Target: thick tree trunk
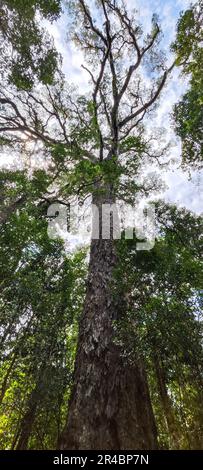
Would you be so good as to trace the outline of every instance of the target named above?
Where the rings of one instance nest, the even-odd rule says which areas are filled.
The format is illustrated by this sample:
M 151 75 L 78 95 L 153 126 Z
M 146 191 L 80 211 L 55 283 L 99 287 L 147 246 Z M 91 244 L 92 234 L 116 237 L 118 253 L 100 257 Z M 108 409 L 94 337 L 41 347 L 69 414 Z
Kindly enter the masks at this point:
M 112 291 L 113 270 L 116 264 L 116 254 L 113 240 L 102 240 L 100 232 L 100 239 L 92 240 L 91 247 L 88 282 L 83 315 L 81 320 L 75 369 L 73 390 L 69 405 L 69 411 L 67 425 L 61 437 L 59 445 L 60 449 L 153 449 L 157 448 L 156 431 L 145 371 L 139 361 L 134 365 L 128 364 L 122 356 L 120 348 L 115 344 L 112 323 L 117 318 L 119 301 L 114 298 Z

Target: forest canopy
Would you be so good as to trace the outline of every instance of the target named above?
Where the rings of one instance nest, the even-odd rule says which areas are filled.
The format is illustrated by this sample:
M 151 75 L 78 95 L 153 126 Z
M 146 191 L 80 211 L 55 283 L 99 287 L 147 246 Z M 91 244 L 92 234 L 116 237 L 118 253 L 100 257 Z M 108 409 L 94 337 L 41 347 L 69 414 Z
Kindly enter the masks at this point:
M 150 30 L 141 25 L 138 9 L 132 9 L 131 1 L 111 0 L 14 0 L 0 1 L 0 144 L 3 164 L 0 168 L 0 349 L 0 446 L 1 450 L 48 449 L 118 449 L 203 449 L 202 369 L 203 363 L 202 340 L 202 216 L 163 197 L 162 173 L 170 164 L 172 142 L 164 140 L 165 130 L 156 125 L 156 112 L 160 110 L 161 100 L 175 72 L 183 91 L 170 111 L 170 125 L 175 133 L 176 152 L 181 148 L 177 170 L 181 167 L 185 173 L 201 176 L 202 162 L 203 111 L 202 76 L 203 2 L 199 0 L 180 13 L 176 19 L 175 37 L 165 45 L 164 26 L 156 13 L 150 19 Z M 121 226 L 121 237 L 114 237 L 114 222 L 119 219 L 117 212 L 118 201 L 130 207 L 144 203 L 154 211 L 153 242 L 146 245 L 147 235 L 135 230 L 129 238 Z M 88 77 L 88 85 L 81 87 L 72 83 L 63 65 L 65 59 L 51 33 L 54 25 L 59 27 L 65 21 L 67 56 L 72 48 L 82 61 L 81 72 Z M 71 205 L 83 207 L 85 212 L 92 202 L 92 235 L 87 243 L 76 243 L 77 236 L 68 238 Z M 104 205 L 109 207 L 109 237 L 103 235 Z M 50 236 L 50 223 L 60 225 L 57 237 Z M 66 215 L 61 226 L 60 211 Z M 88 225 L 84 217 L 83 227 Z

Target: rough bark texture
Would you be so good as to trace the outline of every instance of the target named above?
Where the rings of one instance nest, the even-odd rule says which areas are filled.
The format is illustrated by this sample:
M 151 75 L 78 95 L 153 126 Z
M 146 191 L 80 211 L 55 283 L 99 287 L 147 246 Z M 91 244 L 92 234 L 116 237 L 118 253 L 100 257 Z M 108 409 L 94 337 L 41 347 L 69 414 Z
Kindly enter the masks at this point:
M 111 321 L 116 320 L 119 307 L 119 303 L 112 294 L 112 273 L 116 263 L 116 256 L 113 240 L 92 240 L 90 258 L 89 275 L 83 315 L 81 320 L 72 394 L 69 405 L 69 411 L 67 424 L 60 441 L 59 448 L 64 449 L 152 449 L 157 448 L 156 431 L 145 372 L 141 364 L 128 365 L 122 356 L 120 348 L 114 343 L 114 333 Z

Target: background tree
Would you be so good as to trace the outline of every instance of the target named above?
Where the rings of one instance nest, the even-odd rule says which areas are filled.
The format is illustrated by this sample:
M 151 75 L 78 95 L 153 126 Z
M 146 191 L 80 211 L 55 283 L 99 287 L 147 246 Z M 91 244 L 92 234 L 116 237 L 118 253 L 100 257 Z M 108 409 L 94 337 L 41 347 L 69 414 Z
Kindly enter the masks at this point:
M 160 202 L 156 204 L 158 223 L 156 244 L 150 252 L 140 252 L 136 250 L 136 240 L 124 240 L 119 241 L 120 264 L 116 271 L 116 294 L 121 298 L 125 295 L 127 309 L 123 309 L 121 317 L 115 323 L 117 342 L 122 346 L 124 357 L 133 362 L 139 354 L 147 366 L 147 372 L 150 385 L 150 390 L 159 432 L 159 441 L 161 446 L 169 448 L 201 448 L 202 442 L 203 419 L 201 406 L 202 396 L 202 313 L 200 304 L 202 277 L 202 263 L 201 259 L 202 245 L 201 239 L 202 219 L 186 211 Z
M 183 96 L 180 102 L 174 107 L 174 115 L 176 126 L 176 130 L 182 141 L 182 149 L 183 163 L 192 165 L 195 168 L 202 168 L 203 154 L 202 142 L 203 138 L 203 83 L 201 70 L 203 65 L 203 54 L 201 45 L 203 38 L 203 30 L 202 26 L 203 16 L 203 4 L 201 0 L 194 4 L 195 5 L 184 12 L 181 16 L 178 23 L 176 40 L 171 48 L 178 54 L 178 65 L 180 65 L 184 74 L 189 77 L 189 88 Z
M 1 321 L 0 345 L 1 349 L 1 391 L 0 395 L 1 413 L 1 429 L 0 433 L 1 447 L 22 449 L 31 448 L 54 448 L 64 422 L 67 398 L 69 393 L 72 380 L 78 323 L 84 292 L 86 267 L 85 266 L 85 252 L 76 253 L 72 256 L 67 257 L 61 240 L 51 241 L 47 234 L 47 223 L 45 219 L 40 217 L 40 208 L 35 207 L 33 215 L 33 205 L 21 208 L 20 214 L 13 214 L 1 227 L 0 235 L 2 248 L 1 252 L 2 256 L 1 262 L 2 270 L 0 317 Z M 18 179 L 15 173 L 17 188 Z

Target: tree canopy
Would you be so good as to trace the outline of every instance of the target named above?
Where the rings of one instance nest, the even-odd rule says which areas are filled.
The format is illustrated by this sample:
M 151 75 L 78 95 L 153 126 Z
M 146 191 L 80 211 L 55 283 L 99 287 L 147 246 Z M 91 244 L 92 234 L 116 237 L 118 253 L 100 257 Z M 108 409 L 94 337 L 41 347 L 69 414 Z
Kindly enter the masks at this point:
M 141 28 L 138 14 L 122 1 L 109 0 L 85 1 L 8 0 L 0 3 L 1 73 L 0 100 L 0 144 L 4 160 L 12 156 L 14 164 L 0 169 L 0 244 L 1 277 L 0 282 L 0 448 L 5 449 L 179 449 L 201 449 L 203 440 L 202 425 L 202 272 L 201 251 L 202 217 L 154 197 L 162 187 L 159 168 L 168 164 L 169 146 L 162 139 L 163 130 L 157 129 L 154 112 L 175 68 L 189 79 L 188 89 L 174 108 L 174 127 L 182 142 L 182 163 L 188 169 L 200 169 L 202 162 L 202 0 L 181 14 L 177 24 L 176 38 L 166 53 L 161 48 L 162 29 L 158 16 L 153 14 L 150 33 Z M 114 240 L 113 222 L 115 213 L 110 214 L 110 237 L 102 237 L 102 208 L 105 203 L 111 208 L 120 201 L 131 206 L 148 198 L 155 211 L 156 226 L 154 247 L 139 251 L 136 243 L 143 238 L 137 231 L 131 239 L 126 239 L 124 232 L 119 240 Z M 98 217 L 93 210 L 92 227 L 98 221 L 98 236 L 91 239 L 90 246 L 69 251 L 64 237 L 50 237 L 49 222 L 60 214 L 54 209 L 50 214 L 49 207 L 64 206 L 67 215 L 66 228 L 71 203 L 79 202 L 85 208 L 89 198 L 98 208 Z M 80 51 L 84 60 L 82 66 L 89 79 L 88 89 L 80 90 L 62 73 L 62 60 L 48 31 L 48 24 L 59 19 L 63 9 L 68 18 L 67 25 L 69 41 Z M 150 166 L 156 167 L 156 172 L 149 174 Z
M 183 96 L 182 100 L 175 106 L 174 113 L 177 134 L 179 135 L 182 141 L 183 164 L 189 164 L 193 167 L 202 168 L 203 154 L 202 142 L 203 128 L 203 96 L 202 92 L 203 88 L 202 75 L 203 60 L 202 43 L 203 38 L 202 23 L 203 5 L 201 0 L 192 7 L 184 12 L 180 17 L 177 28 L 177 36 L 172 48 L 178 55 L 178 64 L 181 65 L 184 75 L 189 76 L 189 88 Z

